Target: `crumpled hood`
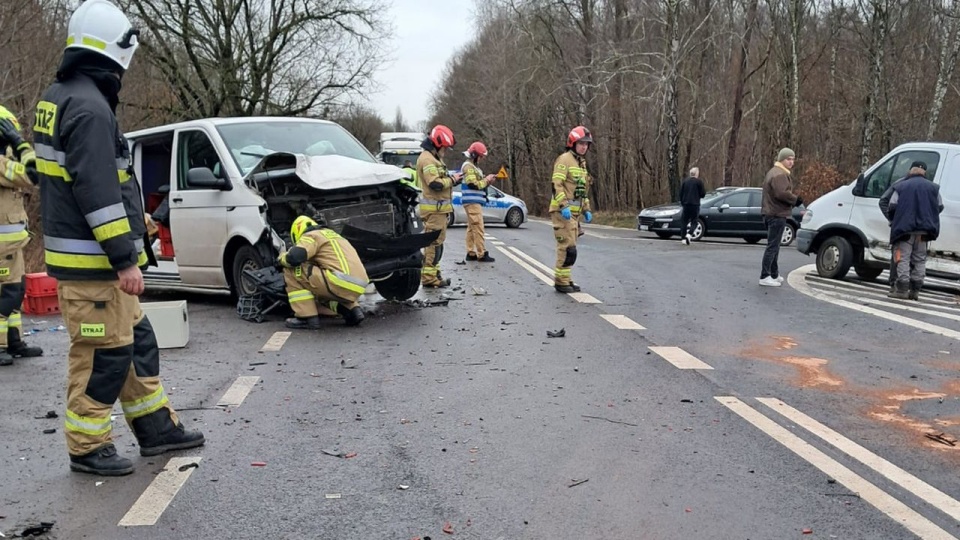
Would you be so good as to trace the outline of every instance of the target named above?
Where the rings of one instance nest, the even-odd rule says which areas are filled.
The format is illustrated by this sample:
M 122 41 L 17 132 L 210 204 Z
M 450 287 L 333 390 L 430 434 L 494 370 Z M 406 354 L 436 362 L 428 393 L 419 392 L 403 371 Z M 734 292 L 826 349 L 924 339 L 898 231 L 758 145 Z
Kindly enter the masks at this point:
M 278 152 L 264 157 L 260 162 L 248 175 L 259 183 L 276 171 L 295 169 L 295 174 L 303 181 L 317 190 L 334 190 L 355 187 L 379 185 L 397 181 L 405 177 L 405 173 L 396 166 L 379 163 L 374 163 L 337 155 L 311 156 Z

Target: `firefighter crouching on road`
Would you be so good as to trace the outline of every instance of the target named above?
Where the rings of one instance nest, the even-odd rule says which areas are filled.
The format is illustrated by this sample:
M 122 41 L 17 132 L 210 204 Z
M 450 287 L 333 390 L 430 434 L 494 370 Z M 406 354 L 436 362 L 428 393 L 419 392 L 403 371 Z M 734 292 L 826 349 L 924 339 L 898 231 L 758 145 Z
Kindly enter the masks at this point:
M 485 247 L 484 236 L 483 205 L 488 201 L 486 188 L 496 180 L 496 176 L 491 174 L 484 177 L 482 172 L 478 166 L 479 161 L 488 155 L 488 151 L 483 142 L 478 141 L 471 144 L 464 154 L 468 159 L 461 168 L 463 175 L 463 184 L 461 202 L 467 217 L 466 245 L 467 251 L 466 260 L 484 262 L 495 262 L 495 259 L 491 257 Z
M 419 206 L 420 214 L 425 226 L 425 232 L 441 231 L 439 237 L 425 249 L 421 280 L 422 286 L 436 288 L 450 286 L 450 280 L 442 277 L 440 273 L 440 263 L 443 253 L 443 244 L 446 234 L 448 215 L 453 212 L 452 199 L 453 187 L 461 182 L 463 173 L 449 174 L 442 160 L 447 148 L 453 147 L 455 143 L 453 132 L 444 125 L 436 125 L 422 144 L 423 151 L 417 161 L 417 176 L 420 180 L 422 192 Z
M 41 348 L 26 346 L 21 337 L 22 326 L 20 309 L 24 298 L 24 266 L 23 249 L 30 241 L 27 229 L 27 216 L 23 203 L 23 189 L 33 188 L 31 177 L 35 175 L 35 155 L 33 150 L 20 134 L 20 126 L 15 116 L 4 107 L 0 105 L 0 216 L 5 217 L 0 224 L 0 366 L 12 365 L 14 358 L 41 356 L 43 352 Z
M 37 105 L 34 127 L 43 219 L 45 257 L 48 273 L 59 280 L 58 297 L 70 340 L 65 430 L 71 470 L 107 476 L 127 475 L 133 471 L 132 461 L 118 455 L 112 440 L 111 411 L 119 397 L 125 417 L 137 439 L 142 457 L 203 445 L 204 437 L 199 431 L 186 431 L 169 401 L 159 377 L 160 359 L 155 332 L 142 312 L 138 298 L 144 287 L 140 266 L 148 261 L 144 243 L 145 224 L 139 182 L 133 177 L 127 140 L 122 135 L 115 114 L 122 78 L 138 45 L 138 32 L 119 9 L 107 0 L 86 0 L 69 20 L 67 44 L 56 78 Z
M 584 220 L 589 224 L 592 220 L 588 195 L 592 179 L 589 175 L 584 157 L 593 140 L 589 131 L 583 126 L 577 126 L 569 132 L 566 145 L 567 150 L 555 160 L 552 177 L 553 196 L 549 209 L 557 246 L 557 256 L 555 270 L 555 289 L 559 292 L 567 293 L 578 292 L 582 289 L 572 282 L 571 270 L 577 259 L 577 243 L 580 215 L 584 215 Z
M 347 326 L 358 326 L 364 319 L 364 314 L 357 301 L 364 292 L 369 282 L 365 269 L 357 253 L 347 240 L 331 229 L 324 228 L 308 216 L 298 216 L 291 226 L 291 239 L 295 246 L 280 256 L 278 262 L 282 266 L 290 305 L 295 314 L 294 318 L 287 319 L 286 326 L 297 329 L 320 329 L 318 300 L 330 303 L 330 308 L 344 317 Z

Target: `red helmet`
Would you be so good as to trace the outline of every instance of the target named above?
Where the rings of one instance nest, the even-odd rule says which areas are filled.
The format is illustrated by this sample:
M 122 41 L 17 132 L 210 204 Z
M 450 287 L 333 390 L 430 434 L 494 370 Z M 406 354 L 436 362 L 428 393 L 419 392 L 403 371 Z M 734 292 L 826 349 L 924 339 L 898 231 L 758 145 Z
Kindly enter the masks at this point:
M 593 141 L 590 131 L 583 126 L 578 126 L 569 131 L 566 148 L 573 148 L 577 142 L 583 142 L 592 143 Z
M 453 147 L 455 144 L 455 140 L 453 132 L 447 127 L 443 125 L 437 125 L 431 130 L 428 138 L 437 149 L 448 147 Z
M 483 142 L 477 141 L 472 143 L 467 150 L 467 155 L 471 157 L 485 157 L 488 155 L 488 151 L 486 147 Z

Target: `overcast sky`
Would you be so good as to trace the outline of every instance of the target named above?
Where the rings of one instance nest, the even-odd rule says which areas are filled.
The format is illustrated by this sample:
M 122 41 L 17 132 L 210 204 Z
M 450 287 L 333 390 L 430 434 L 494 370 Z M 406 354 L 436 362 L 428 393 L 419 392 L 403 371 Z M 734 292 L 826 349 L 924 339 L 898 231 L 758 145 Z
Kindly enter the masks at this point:
M 451 56 L 470 40 L 470 24 L 474 11 L 473 0 L 391 0 L 388 20 L 394 25 L 394 35 L 388 41 L 388 54 L 392 57 L 375 77 L 381 88 L 380 92 L 369 96 L 370 104 L 386 121 L 392 122 L 398 105 L 407 123 L 413 126 L 427 118 L 431 91 L 441 82 L 443 70 Z

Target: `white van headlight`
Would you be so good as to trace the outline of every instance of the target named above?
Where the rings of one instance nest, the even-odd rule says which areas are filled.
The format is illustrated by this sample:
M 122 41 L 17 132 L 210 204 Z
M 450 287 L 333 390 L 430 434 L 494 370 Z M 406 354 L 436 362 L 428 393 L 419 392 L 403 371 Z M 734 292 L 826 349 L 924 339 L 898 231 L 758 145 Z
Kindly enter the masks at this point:
M 804 213 L 801 222 L 801 224 L 806 224 L 813 220 L 813 214 L 811 210 L 807 209 Z

